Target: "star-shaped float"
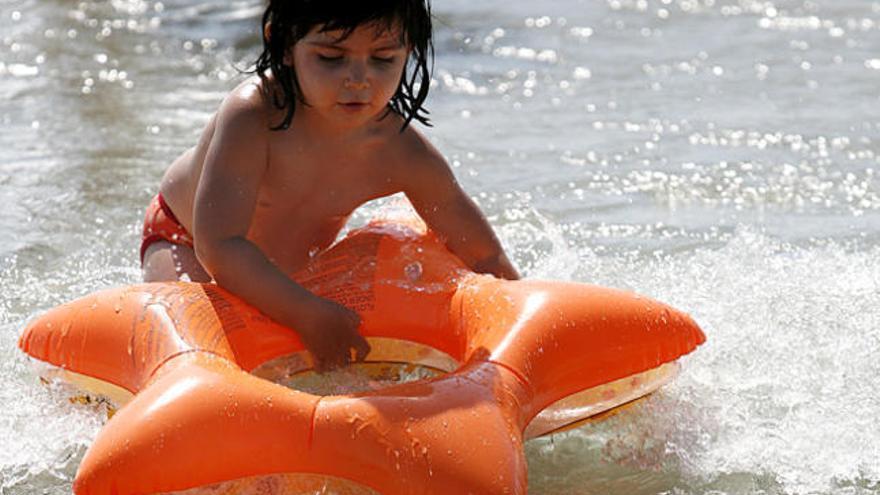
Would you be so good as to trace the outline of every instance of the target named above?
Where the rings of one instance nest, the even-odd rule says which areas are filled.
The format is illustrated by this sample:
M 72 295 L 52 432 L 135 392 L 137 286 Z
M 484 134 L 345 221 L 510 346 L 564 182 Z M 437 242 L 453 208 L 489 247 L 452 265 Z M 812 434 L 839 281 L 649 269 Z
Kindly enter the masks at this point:
M 411 223 L 380 222 L 355 231 L 294 277 L 311 291 L 356 309 L 362 318 L 361 331 L 375 348 L 368 360 L 414 362 L 444 368 L 442 356 L 455 365 L 443 376 L 347 396 L 319 396 L 293 390 L 249 373 L 282 356 L 307 355 L 296 333 L 279 325 L 216 285 L 187 283 L 146 284 L 103 291 L 59 307 L 31 322 L 19 341 L 25 353 L 76 375 L 123 390 L 131 399 L 107 422 L 81 463 L 73 486 L 77 495 L 166 493 L 233 480 L 257 480 L 270 475 L 293 478 L 296 473 L 318 474 L 349 480 L 384 494 L 525 494 L 527 486 L 523 439 L 551 432 L 650 392 L 670 378 L 676 361 L 706 339 L 690 317 L 658 302 L 626 292 L 576 283 L 529 280 L 511 282 L 471 273 L 433 236 Z

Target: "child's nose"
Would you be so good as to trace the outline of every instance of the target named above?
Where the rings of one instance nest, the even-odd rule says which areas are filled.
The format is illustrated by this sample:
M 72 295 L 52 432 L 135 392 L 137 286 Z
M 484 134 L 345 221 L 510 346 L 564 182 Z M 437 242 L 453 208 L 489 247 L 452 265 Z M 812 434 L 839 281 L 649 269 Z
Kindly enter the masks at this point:
M 367 88 L 369 84 L 366 75 L 366 68 L 360 64 L 353 64 L 348 76 L 345 80 L 344 83 L 347 88 L 356 89 L 363 89 Z
M 344 82 L 344 86 L 349 89 L 357 90 L 364 89 L 368 89 L 369 85 L 366 79 L 362 78 L 346 78 Z

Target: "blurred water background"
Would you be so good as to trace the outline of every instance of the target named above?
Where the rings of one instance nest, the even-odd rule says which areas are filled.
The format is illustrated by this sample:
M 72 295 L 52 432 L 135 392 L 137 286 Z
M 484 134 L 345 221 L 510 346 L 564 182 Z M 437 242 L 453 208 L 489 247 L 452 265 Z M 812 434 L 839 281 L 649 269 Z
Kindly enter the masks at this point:
M 880 2 L 867 0 L 560 0 L 543 2 L 435 0 L 437 61 L 429 104 L 435 127 L 426 131 L 449 160 L 461 182 L 485 211 L 525 276 L 576 280 L 639 291 L 688 311 L 704 326 L 709 342 L 685 361 L 682 375 L 664 390 L 609 420 L 527 444 L 531 494 L 880 494 L 880 489 L 880 237 Z M 195 142 L 203 125 L 258 52 L 260 0 L 0 0 L 0 404 L 0 494 L 68 494 L 77 463 L 103 422 L 100 410 L 70 404 L 54 390 L 41 386 L 15 344 L 24 322 L 41 311 L 96 290 L 140 281 L 137 253 L 143 211 L 169 161 Z M 361 222 L 382 208 L 382 202 L 359 209 L 353 222 Z

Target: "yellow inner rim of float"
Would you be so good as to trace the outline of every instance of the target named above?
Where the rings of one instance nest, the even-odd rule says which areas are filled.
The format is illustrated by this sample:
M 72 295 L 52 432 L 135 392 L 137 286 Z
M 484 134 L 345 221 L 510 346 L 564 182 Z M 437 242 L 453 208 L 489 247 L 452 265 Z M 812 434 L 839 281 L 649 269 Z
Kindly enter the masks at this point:
M 302 391 L 317 395 L 338 395 L 377 390 L 401 383 L 433 378 L 454 372 L 460 364 L 446 353 L 422 344 L 390 338 L 370 338 L 371 352 L 367 361 L 353 365 L 347 369 L 327 374 L 319 374 L 313 370 L 311 356 L 304 351 L 273 359 L 252 370 L 252 375 Z M 653 369 L 572 394 L 550 405 L 533 418 L 524 430 L 524 437 L 528 439 L 569 430 L 607 417 L 634 403 L 672 380 L 679 370 L 679 364 L 672 362 Z M 70 400 L 82 404 L 107 404 L 109 418 L 133 397 L 132 393 L 123 388 L 104 381 L 59 368 L 49 368 L 41 373 L 44 379 L 65 381 L 80 390 Z

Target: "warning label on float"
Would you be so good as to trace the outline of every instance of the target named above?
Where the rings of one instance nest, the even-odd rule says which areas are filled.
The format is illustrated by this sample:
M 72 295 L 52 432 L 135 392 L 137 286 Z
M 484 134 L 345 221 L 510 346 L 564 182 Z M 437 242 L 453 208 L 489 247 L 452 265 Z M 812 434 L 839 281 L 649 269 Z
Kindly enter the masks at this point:
M 308 271 L 297 278 L 302 285 L 317 295 L 334 301 L 358 312 L 368 311 L 375 308 L 375 297 L 373 286 L 380 235 L 360 235 L 345 240 L 335 247 L 320 255 L 312 264 Z

